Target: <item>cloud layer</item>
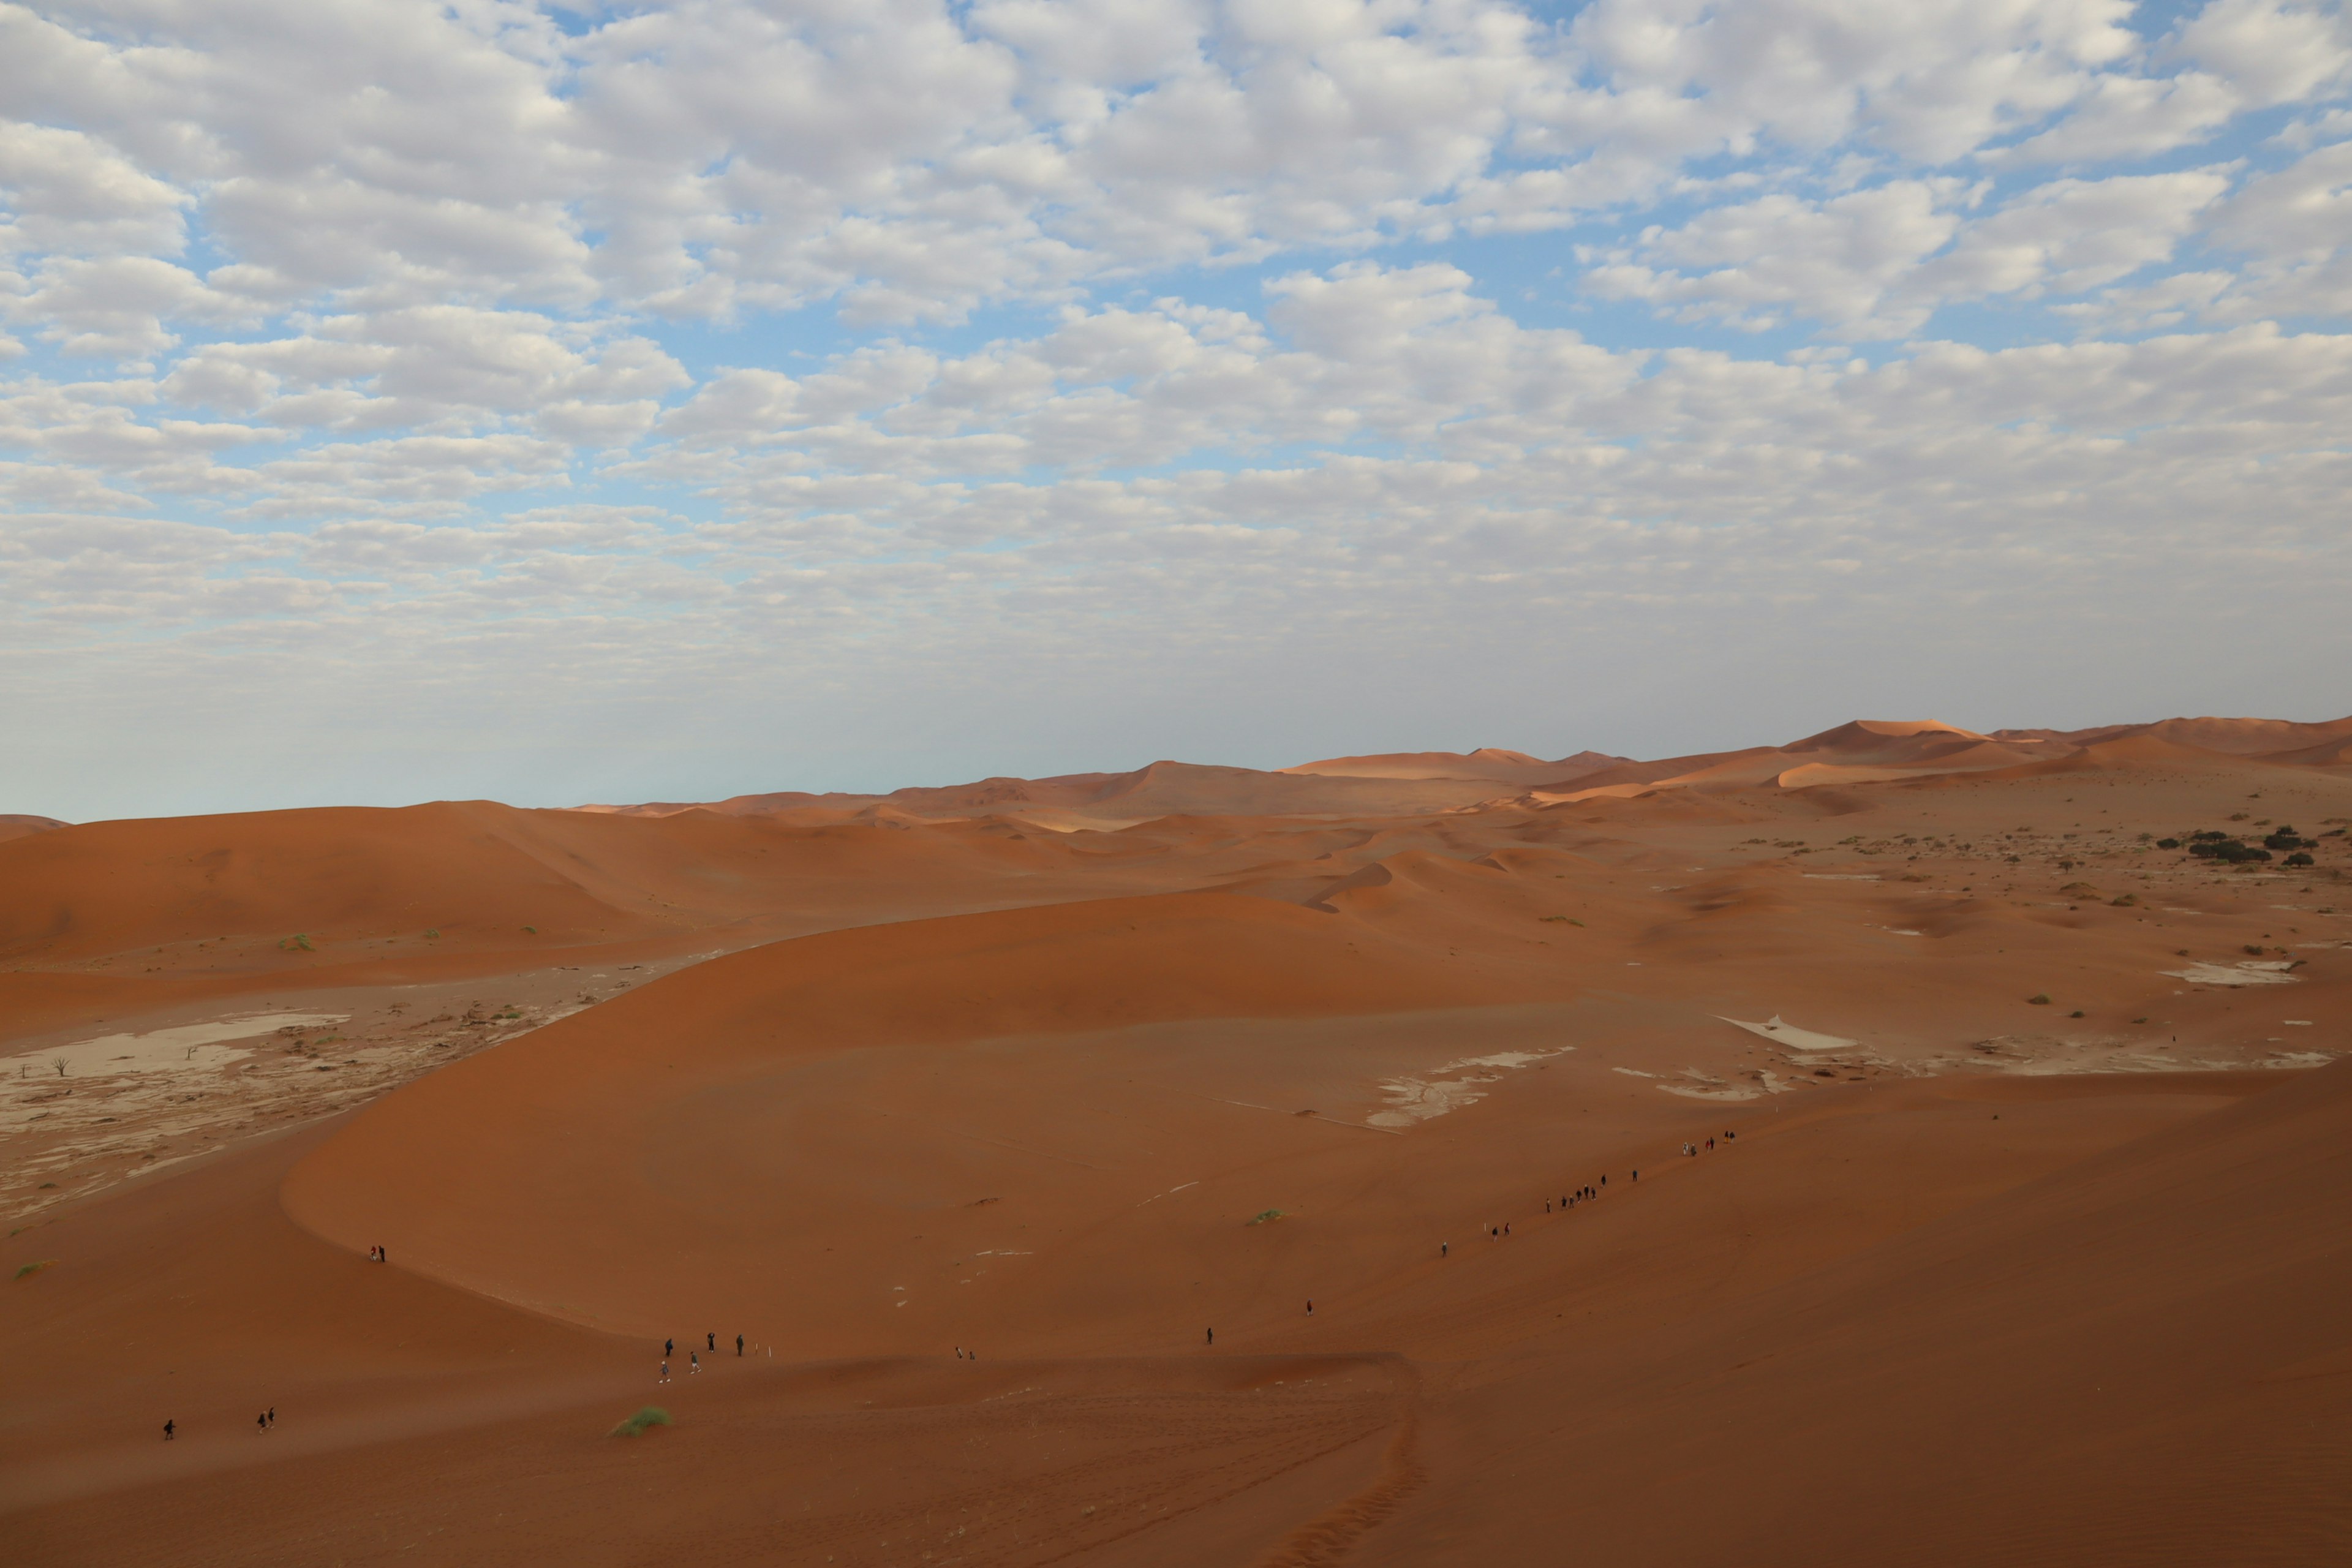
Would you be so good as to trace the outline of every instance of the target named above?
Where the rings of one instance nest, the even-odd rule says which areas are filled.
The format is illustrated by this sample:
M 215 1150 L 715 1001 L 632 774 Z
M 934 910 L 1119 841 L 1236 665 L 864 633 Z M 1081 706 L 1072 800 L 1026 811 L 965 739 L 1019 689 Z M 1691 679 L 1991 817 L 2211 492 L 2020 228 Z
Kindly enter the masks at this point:
M 2142 717 L 2179 707 L 2347 709 L 2352 310 L 2352 23 L 2336 5 L 2224 0 L 2159 16 L 2120 0 L 1939 0 L 1874 9 L 1824 0 L 1600 0 L 1563 14 L 1475 0 L 877 0 L 572 8 L 396 0 L 1 4 L 0 230 L 0 699 L 2 808 L 67 814 L 470 792 L 540 800 L 936 778 L 1189 755 L 1259 763 L 1375 744 L 1669 747 L 1881 705 L 1984 721 Z

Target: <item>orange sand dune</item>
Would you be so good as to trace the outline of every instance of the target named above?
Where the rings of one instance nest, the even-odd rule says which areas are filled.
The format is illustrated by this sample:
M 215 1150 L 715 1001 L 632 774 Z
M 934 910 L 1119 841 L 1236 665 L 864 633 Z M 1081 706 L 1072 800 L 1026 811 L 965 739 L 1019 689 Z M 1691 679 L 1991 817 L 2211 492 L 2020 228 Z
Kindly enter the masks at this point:
M 1402 779 L 1480 779 L 1522 785 L 1552 784 L 1628 763 L 1633 760 L 1588 750 L 1550 763 L 1522 752 L 1496 748 L 1482 748 L 1467 753 L 1435 752 L 1387 753 L 1325 759 L 1280 770 L 1286 774 Z
M 0 842 L 56 829 L 68 825 L 56 819 L 41 816 L 19 815 L 0 815 Z
M 842 822 L 799 826 L 690 811 L 650 821 L 570 812 L 522 811 L 491 803 L 445 803 L 392 810 L 349 808 L 85 824 L 0 845 L 0 962 L 70 962 L 119 954 L 123 971 L 301 973 L 329 963 L 395 956 L 415 963 L 458 951 L 541 952 L 563 945 L 662 938 L 741 922 L 826 924 L 956 907 L 965 900 L 940 888 L 1055 875 L 1078 864 L 1098 872 L 1100 855 L 1076 859 L 1057 842 L 950 823 L 920 837 Z
M 1128 773 L 1067 775 L 1036 780 L 994 778 L 965 785 L 905 788 L 877 796 L 772 795 L 737 797 L 709 808 L 723 815 L 745 816 L 812 807 L 887 809 L 924 820 L 1027 815 L 1040 810 L 1127 821 L 1166 815 L 1391 815 L 1467 805 L 1500 794 L 1496 784 L 1513 783 L 1486 766 L 1458 773 L 1435 771 L 1392 773 L 1302 769 L 1278 773 L 1161 761 Z M 585 814 L 671 816 L 694 808 L 675 803 L 636 806 L 589 806 Z M 1538 767 L 1532 776 L 1548 776 L 1549 768 Z
M 1154 767 L 742 811 L 518 812 L 487 804 L 91 825 L 0 843 L 0 1011 L 79 1008 L 0 1074 L 0 1515 L 29 1562 L 1146 1565 L 1733 1561 L 2301 1565 L 2352 1549 L 2344 1497 L 2352 1155 L 2352 776 L 2125 726 L 2067 739 L 1871 721 L 1777 747 L 1639 764 L 1584 799 L 1479 779 Z M 2315 863 L 2215 863 L 2163 844 L 2207 829 L 2249 839 L 2292 822 Z M 619 1438 L 613 1423 L 650 1401 L 674 1424 Z M 235 1037 L 265 1005 L 305 1021 Z
M 2294 765 L 2332 767 L 2352 763 L 2352 733 L 2347 733 L 2305 746 L 2275 752 L 2260 753 L 2260 760 Z
M 1326 915 L 1261 900 L 1201 895 L 1004 912 L 829 933 L 720 959 L 438 1074 L 381 1103 L 299 1167 L 286 1191 L 290 1214 L 345 1247 L 385 1239 L 414 1267 L 483 1293 L 593 1322 L 647 1331 L 680 1299 L 717 1310 L 800 1296 L 792 1328 L 804 1350 L 849 1354 L 904 1349 L 909 1323 L 947 1333 L 935 1286 L 945 1249 L 1017 1246 L 1021 1228 L 1084 1226 L 1150 1196 L 1154 1187 L 1071 1181 L 1102 1158 L 1093 1133 L 1074 1147 L 1052 1106 L 957 1110 L 923 1089 L 926 1072 L 970 1070 L 926 1055 L 945 1045 L 1221 1017 L 1261 1018 L 1457 1006 L 1492 998 L 1467 968 L 1419 955 Z M 924 1287 L 913 1314 L 873 1297 L 875 1279 L 893 1268 Z M 808 1255 L 825 1241 L 858 1264 L 830 1286 L 808 1279 Z M 811 1123 L 799 1110 L 855 1081 L 857 1112 Z M 1038 1320 L 1021 1340 L 1103 1332 L 1106 1325 Z M 898 1216 L 932 1215 L 929 1246 L 908 1243 Z M 625 1253 L 642 1261 L 635 1280 L 613 1279 L 602 1260 Z M 1174 1059 L 1147 1068 L 1163 1089 L 1192 1070 Z M 1125 1286 L 1158 1300 L 1167 1281 L 1137 1277 Z M 898 1142 L 905 1128 L 938 1147 L 919 1153 Z
M 2352 1290 L 2352 1247 L 2339 1220 L 2352 1198 L 2352 1062 L 2086 1160 L 1723 1310 L 1563 1346 L 1552 1363 L 1467 1395 L 1423 1465 L 1433 1479 L 1364 1545 L 1367 1563 L 1464 1561 L 1520 1542 L 1571 1539 L 1600 1561 L 1659 1563 L 1717 1557 L 1759 1563 L 1881 1561 L 2074 1564 L 2215 1562 L 2296 1564 L 2337 1559 L 2352 1542 L 2352 1519 L 2337 1489 L 2352 1339 L 2338 1306 Z M 2018 1101 L 1988 1095 L 1975 1109 L 1987 1136 Z M 1528 1457 L 1573 1456 L 1531 1486 Z M 1704 1507 L 1692 1507 L 1692 1478 L 1704 1477 Z
M 2156 739 L 2202 750 L 2248 755 L 2295 750 L 2352 736 L 2352 717 L 2315 723 L 2262 719 L 2174 718 L 2135 729 Z
M 94 823 L 0 843 L 0 1042 L 104 1024 L 114 1029 L 193 1022 L 192 1010 L 230 1008 L 240 996 L 267 1004 L 298 989 L 330 1007 L 331 994 L 530 972 L 559 981 L 555 967 L 677 960 L 841 925 L 1216 881 L 1202 866 L 1094 834 L 1085 845 L 989 821 L 905 824 L 718 816 L 697 809 L 656 818 L 516 809 L 489 803 L 443 803 L 395 810 L 359 808 Z

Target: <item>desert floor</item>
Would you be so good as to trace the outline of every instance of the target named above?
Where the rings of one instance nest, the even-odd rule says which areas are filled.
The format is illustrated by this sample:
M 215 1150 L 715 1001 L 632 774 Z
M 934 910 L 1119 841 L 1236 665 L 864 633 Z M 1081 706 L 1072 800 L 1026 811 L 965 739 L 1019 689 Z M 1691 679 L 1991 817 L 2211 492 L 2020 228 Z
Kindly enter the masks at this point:
M 2352 770 L 2131 743 L 1976 772 L 1574 795 L 1365 783 L 1292 803 L 1259 783 L 1135 816 L 802 805 L 755 812 L 524 812 L 483 803 L 95 824 L 0 842 L 0 1521 L 12 1563 L 2310 1563 L 2352 1561 Z M 2156 838 L 2289 824 L 2323 846 L 2312 868 L 2194 861 Z M 647 1404 L 671 1424 L 611 1435 Z

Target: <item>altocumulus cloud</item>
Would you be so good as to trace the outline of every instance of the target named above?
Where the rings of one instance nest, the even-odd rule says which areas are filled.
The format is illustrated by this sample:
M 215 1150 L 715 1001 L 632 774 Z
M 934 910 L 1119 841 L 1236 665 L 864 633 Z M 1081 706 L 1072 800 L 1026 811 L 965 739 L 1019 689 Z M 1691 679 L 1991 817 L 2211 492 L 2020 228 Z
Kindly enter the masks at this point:
M 1757 739 L 1868 710 L 1994 723 L 2141 717 L 2202 706 L 2319 717 L 2350 706 L 2352 549 L 2352 20 L 2307 0 L 1937 0 L 1876 7 L 1828 0 L 1009 0 L 536 5 L 395 0 L 0 4 L 0 808 L 71 815 L 486 792 L 530 801 L 893 784 L 1187 756 L 1266 764 L 1339 749 L 1483 743 L 1654 751 Z

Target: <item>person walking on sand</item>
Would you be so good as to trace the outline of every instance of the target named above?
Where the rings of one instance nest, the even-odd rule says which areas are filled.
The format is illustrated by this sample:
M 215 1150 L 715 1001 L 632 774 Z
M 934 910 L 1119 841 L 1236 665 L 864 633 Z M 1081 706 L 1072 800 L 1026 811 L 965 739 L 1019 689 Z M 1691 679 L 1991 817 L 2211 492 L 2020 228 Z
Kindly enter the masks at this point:
M 660 1365 L 656 1384 L 667 1384 L 670 1381 L 670 1373 L 668 1362 L 666 1358 Z
M 1213 1327 L 1209 1327 L 1205 1332 L 1205 1344 L 1213 1346 Z
M 1441 1258 L 1446 1258 L 1450 1252 L 1450 1244 L 1441 1241 Z
M 266 1414 L 257 1415 L 257 1435 L 266 1433 L 268 1425 Z
M 163 1426 L 163 1433 L 164 1440 L 169 1441 L 175 1440 L 175 1421 L 168 1418 Z
M 268 1427 L 274 1428 L 275 1421 L 275 1410 L 273 1405 L 266 1411 L 266 1420 Z
M 716 1338 L 715 1331 L 707 1331 L 707 1347 L 712 1350 L 715 1355 L 716 1344 Z
M 1311 1299 L 1306 1300 L 1306 1315 L 1312 1316 L 1314 1311 L 1314 1307 Z
M 740 1359 L 744 1355 L 744 1336 L 740 1333 L 736 1337 L 735 1342 L 737 1354 Z
M 689 1371 L 690 1375 L 698 1373 L 699 1370 L 698 1353 L 690 1350 L 689 1354 L 690 1363 Z
M 666 1338 L 663 1354 L 666 1361 L 674 1354 L 674 1340 Z

